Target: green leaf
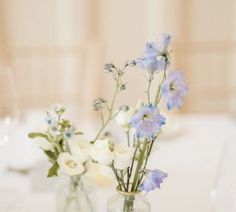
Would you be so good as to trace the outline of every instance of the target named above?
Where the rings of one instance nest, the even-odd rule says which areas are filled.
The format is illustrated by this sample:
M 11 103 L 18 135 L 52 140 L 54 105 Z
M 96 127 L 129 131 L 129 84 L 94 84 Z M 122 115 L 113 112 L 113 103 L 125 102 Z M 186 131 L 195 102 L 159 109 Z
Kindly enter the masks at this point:
M 49 139 L 47 135 L 48 134 L 46 134 L 39 132 L 31 132 L 33 133 L 29 133 L 28 136 L 29 138 L 33 139 L 38 137 L 43 138 L 49 141 Z
M 75 132 L 75 135 L 83 135 L 85 133 L 81 132 Z
M 48 173 L 47 177 L 50 177 L 57 176 L 57 171 L 58 173 L 59 166 L 57 162 L 55 162 L 49 170 Z
M 49 150 L 44 150 L 44 153 L 48 156 L 50 160 L 55 161 L 56 161 L 58 156 L 57 153 L 54 152 Z

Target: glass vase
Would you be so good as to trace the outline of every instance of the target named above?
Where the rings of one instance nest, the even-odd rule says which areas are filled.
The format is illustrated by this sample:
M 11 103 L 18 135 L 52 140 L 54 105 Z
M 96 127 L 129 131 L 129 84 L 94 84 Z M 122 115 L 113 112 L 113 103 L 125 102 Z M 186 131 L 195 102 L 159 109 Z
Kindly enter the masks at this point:
M 235 135 L 231 138 L 227 140 L 226 140 L 222 150 L 222 152 L 219 163 L 218 168 L 216 175 L 215 182 L 214 186 L 211 192 L 212 207 L 212 211 L 217 212 L 236 212 L 236 153 L 236 135 Z
M 146 197 L 139 192 L 140 191 L 134 192 L 125 192 L 117 190 L 117 194 L 112 197 L 108 202 L 108 207 L 107 205 L 108 210 L 106 211 L 111 212 L 150 212 L 151 210 L 150 204 L 149 203 Z
M 60 179 L 60 181 L 57 186 L 56 191 L 56 212 L 95 212 L 94 208 L 91 189 L 90 188 L 85 186 L 81 178 L 76 176 L 72 177 Z

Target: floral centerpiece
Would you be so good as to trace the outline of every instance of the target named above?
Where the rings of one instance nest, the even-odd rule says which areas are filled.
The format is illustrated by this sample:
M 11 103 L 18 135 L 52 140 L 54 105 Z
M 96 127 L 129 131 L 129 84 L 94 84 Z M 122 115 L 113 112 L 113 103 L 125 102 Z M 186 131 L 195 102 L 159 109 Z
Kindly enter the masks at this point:
M 64 179 L 61 183 L 58 188 L 56 206 L 58 212 L 82 212 L 86 211 L 91 212 L 93 211 L 93 206 L 87 191 L 84 187 L 82 178 L 85 174 L 87 170 L 86 166 L 89 160 L 88 150 L 90 145 L 89 142 L 77 140 L 75 137 L 82 134 L 82 132 L 78 131 L 75 127 L 70 120 L 62 118 L 65 112 L 65 108 L 58 104 L 54 104 L 51 109 L 47 111 L 45 121 L 45 129 L 41 132 L 33 132 L 28 135 L 32 139 L 36 138 L 39 139 L 35 142 L 41 147 L 45 154 L 48 158 L 51 164 L 47 177 L 53 177 L 58 176 L 59 173 L 62 173 L 69 178 L 68 179 Z
M 72 125 L 71 121 L 63 118 L 65 108 L 59 105 L 54 105 L 51 110 L 47 111 L 47 115 L 45 119 L 46 125 L 46 129 L 42 132 L 33 132 L 29 134 L 29 138 L 41 138 L 40 145 L 52 165 L 48 172 L 48 177 L 56 176 L 61 172 L 70 177 L 70 182 L 66 189 L 60 192 L 63 196 L 62 204 L 57 207 L 59 212 L 73 212 L 78 211 L 89 212 L 94 210 L 90 203 L 84 206 L 83 202 L 89 203 L 89 199 L 87 195 L 81 195 L 79 191 L 83 186 L 81 179 L 89 169 L 87 165 L 91 161 L 99 166 L 101 173 L 114 178 L 117 184 L 117 188 L 118 194 L 111 198 L 108 203 L 108 212 L 146 212 L 150 211 L 150 205 L 144 196 L 140 192 L 148 192 L 159 187 L 168 174 L 158 169 L 152 169 L 148 168 L 148 162 L 153 150 L 154 144 L 157 143 L 163 127 L 167 123 L 167 118 L 160 112 L 160 104 L 163 102 L 168 110 L 181 107 L 183 103 L 183 99 L 187 92 L 187 87 L 180 70 L 170 71 L 171 60 L 168 48 L 171 41 L 171 36 L 165 33 L 159 42 L 151 42 L 146 44 L 144 51 L 141 57 L 126 62 L 122 67 L 118 67 L 111 63 L 106 64 L 104 68 L 106 73 L 110 74 L 115 83 L 114 95 L 110 101 L 103 98 L 97 98 L 93 103 L 93 109 L 98 112 L 101 118 L 101 127 L 92 141 L 88 142 L 79 141 L 75 139 L 76 135 L 83 134 Z M 146 97 L 146 101 L 140 101 L 134 106 L 122 105 L 115 109 L 117 95 L 126 90 L 127 84 L 124 77 L 129 69 L 134 69 L 135 66 L 142 70 L 147 81 Z M 125 137 L 121 142 L 116 142 L 111 133 L 106 133 L 106 129 L 110 124 L 113 119 L 123 129 Z
M 153 42 L 147 43 L 142 56 L 134 60 L 128 61 L 124 66 L 120 68 L 111 63 L 105 65 L 104 69 L 115 80 L 115 92 L 110 103 L 107 99 L 98 98 L 93 102 L 94 110 L 98 111 L 101 117 L 102 126 L 94 140 L 92 141 L 93 145 L 90 149 L 90 155 L 95 162 L 100 164 L 102 171 L 107 174 L 113 172 L 115 178 L 117 183 L 117 190 L 119 194 L 112 198 L 108 204 L 108 212 L 150 211 L 150 206 L 143 196 L 139 197 L 141 192 L 148 192 L 159 187 L 168 174 L 158 169 L 149 169 L 147 165 L 154 145 L 158 139 L 167 120 L 161 113 L 159 105 L 163 101 L 169 111 L 175 108 L 180 108 L 183 103 L 183 98 L 187 92 L 187 87 L 183 79 L 181 71 L 177 70 L 173 71 L 169 70 L 171 62 L 170 57 L 170 52 L 168 49 L 171 39 L 170 35 L 164 34 L 161 40 L 157 43 Z M 139 101 L 137 105 L 133 107 L 126 105 L 121 105 L 118 109 L 114 109 L 115 102 L 118 94 L 126 89 L 127 83 L 123 80 L 128 68 L 135 66 L 139 67 L 145 75 L 147 80 L 146 101 Z M 101 137 L 103 131 L 110 123 L 113 119 L 123 128 L 126 138 L 119 143 L 115 142 L 111 136 Z M 151 88 L 156 80 L 158 83 L 154 95 L 151 92 Z

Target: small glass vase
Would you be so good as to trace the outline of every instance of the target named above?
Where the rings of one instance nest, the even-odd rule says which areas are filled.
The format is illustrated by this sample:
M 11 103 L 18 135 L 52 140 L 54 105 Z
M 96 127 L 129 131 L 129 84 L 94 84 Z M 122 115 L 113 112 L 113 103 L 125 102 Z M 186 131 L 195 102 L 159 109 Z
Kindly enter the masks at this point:
M 118 190 L 117 189 L 117 194 L 112 197 L 108 202 L 107 211 L 110 212 L 149 212 L 151 211 L 151 207 L 146 197 L 139 192 L 140 191 L 134 192 L 126 192 Z
M 57 184 L 56 191 L 56 212 L 95 212 L 94 208 L 91 189 L 85 186 L 80 177 L 74 176 L 76 177 L 71 177 L 60 179 L 59 183 Z

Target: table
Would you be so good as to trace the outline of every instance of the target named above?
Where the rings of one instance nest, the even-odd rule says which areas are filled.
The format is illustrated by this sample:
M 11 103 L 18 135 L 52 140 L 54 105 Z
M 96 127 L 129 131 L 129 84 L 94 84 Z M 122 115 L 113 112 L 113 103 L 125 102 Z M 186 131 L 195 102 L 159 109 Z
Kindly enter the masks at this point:
M 151 158 L 150 167 L 154 168 L 158 168 L 168 173 L 168 177 L 161 189 L 148 193 L 148 197 L 152 205 L 152 212 L 211 212 L 211 207 L 209 194 L 214 184 L 215 175 L 222 147 L 229 137 L 234 136 L 236 131 L 236 121 L 227 114 L 196 114 L 194 115 L 186 115 L 175 117 L 172 120 L 178 130 L 173 130 L 172 134 L 167 135 L 161 139 L 156 147 L 156 151 Z M 54 212 L 54 196 L 53 187 L 54 179 L 47 179 L 44 176 L 46 171 L 45 162 L 40 162 L 44 158 L 42 154 L 35 145 L 26 138 L 26 134 L 40 125 L 40 121 L 42 113 L 34 111 L 27 116 L 25 121 L 20 124 L 15 131 L 14 141 L 0 148 L 0 157 L 1 161 L 0 168 L 1 173 L 0 190 L 0 212 L 4 211 L 3 207 L 15 207 L 19 209 L 15 212 Z M 108 199 L 114 192 L 112 188 L 100 188 L 95 191 L 97 210 L 99 212 L 106 211 L 106 204 Z M 10 166 L 19 168 L 26 167 L 38 167 L 29 175 L 20 175 L 5 169 Z M 42 164 L 36 166 L 35 164 Z

